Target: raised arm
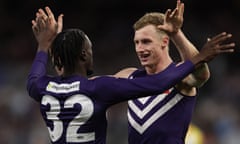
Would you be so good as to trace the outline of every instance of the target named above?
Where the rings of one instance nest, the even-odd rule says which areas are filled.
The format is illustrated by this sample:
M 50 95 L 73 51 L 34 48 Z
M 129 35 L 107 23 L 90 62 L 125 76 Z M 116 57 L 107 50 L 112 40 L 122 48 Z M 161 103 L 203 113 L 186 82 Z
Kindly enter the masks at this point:
M 29 93 L 29 95 L 35 98 L 36 100 L 36 92 L 35 88 L 37 84 L 38 79 L 46 74 L 46 68 L 48 56 L 48 52 L 51 46 L 52 42 L 57 34 L 62 28 L 62 15 L 59 16 L 58 20 L 58 24 L 57 24 L 53 15 L 51 11 L 47 6 L 46 9 L 47 14 L 41 9 L 40 8 L 36 14 L 36 19 L 32 21 L 32 29 L 35 37 L 38 43 L 38 45 L 37 52 L 35 57 L 30 71 L 28 76 L 27 85 L 27 89 Z
M 191 58 L 197 54 L 199 53 L 199 52 L 195 46 L 189 41 L 181 30 L 182 24 L 183 24 L 184 4 L 179 0 L 177 0 L 177 4 L 175 9 L 173 10 L 175 11 L 168 10 L 166 11 L 165 16 L 165 21 L 164 25 L 157 27 L 160 29 L 166 31 L 169 35 L 172 41 L 175 45 L 178 50 L 182 60 L 184 61 L 185 60 Z M 188 87 L 199 87 L 201 86 L 209 79 L 210 75 L 209 69 L 206 63 L 202 63 L 204 64 L 198 66 L 192 74 L 185 78 L 182 82 Z

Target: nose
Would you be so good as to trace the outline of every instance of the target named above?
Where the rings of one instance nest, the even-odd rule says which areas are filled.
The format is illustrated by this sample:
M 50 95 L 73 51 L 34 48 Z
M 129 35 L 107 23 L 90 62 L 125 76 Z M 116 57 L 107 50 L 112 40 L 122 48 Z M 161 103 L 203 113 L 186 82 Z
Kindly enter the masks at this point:
M 139 52 L 137 53 L 142 52 L 144 51 L 144 48 L 142 44 L 140 43 L 139 43 L 135 45 L 136 52 Z

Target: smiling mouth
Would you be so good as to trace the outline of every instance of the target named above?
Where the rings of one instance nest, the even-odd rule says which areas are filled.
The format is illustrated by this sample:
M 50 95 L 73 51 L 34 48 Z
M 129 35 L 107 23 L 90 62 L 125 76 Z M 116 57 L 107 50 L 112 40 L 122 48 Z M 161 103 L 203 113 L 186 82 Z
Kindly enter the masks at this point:
M 139 57 L 141 61 L 147 61 L 149 56 L 151 55 L 148 53 L 144 53 L 146 54 L 139 54 Z

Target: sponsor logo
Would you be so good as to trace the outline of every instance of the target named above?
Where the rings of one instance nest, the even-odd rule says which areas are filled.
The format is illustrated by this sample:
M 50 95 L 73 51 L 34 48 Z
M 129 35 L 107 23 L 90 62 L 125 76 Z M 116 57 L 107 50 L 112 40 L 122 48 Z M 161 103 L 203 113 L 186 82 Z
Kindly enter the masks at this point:
M 68 93 L 76 91 L 79 91 L 80 87 L 80 83 L 79 81 L 71 83 L 62 83 L 60 84 L 53 82 L 50 81 L 47 86 L 46 89 L 46 91 L 57 93 Z

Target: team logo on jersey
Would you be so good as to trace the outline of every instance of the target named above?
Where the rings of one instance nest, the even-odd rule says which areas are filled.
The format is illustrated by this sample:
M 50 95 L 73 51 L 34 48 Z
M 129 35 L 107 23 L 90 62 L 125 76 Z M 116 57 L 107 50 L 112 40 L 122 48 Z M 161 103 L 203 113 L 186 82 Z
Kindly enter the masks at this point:
M 71 83 L 62 83 L 60 84 L 53 82 L 50 81 L 47 86 L 46 89 L 46 91 L 57 93 L 68 93 L 72 92 L 77 91 L 80 89 L 80 83 L 79 81 Z
M 145 132 L 154 122 L 162 116 L 169 110 L 179 102 L 183 97 L 182 95 L 178 94 L 173 97 L 166 103 L 160 107 L 160 108 L 153 112 L 154 107 L 156 107 L 160 102 L 164 100 L 173 89 L 170 89 L 166 94 L 166 92 L 156 96 L 150 103 L 147 103 L 151 96 L 145 98 L 141 98 L 136 100 L 132 100 L 128 101 L 128 105 L 130 110 L 134 113 L 133 115 L 128 111 L 128 120 L 131 126 L 137 131 L 141 134 Z M 153 113 L 145 122 L 143 119 L 146 119 L 146 114 L 147 116 L 150 112 Z M 139 122 L 134 119 L 134 116 L 142 121 L 144 122 L 140 124 Z M 137 101 L 141 103 L 141 105 L 137 105 L 134 101 Z

